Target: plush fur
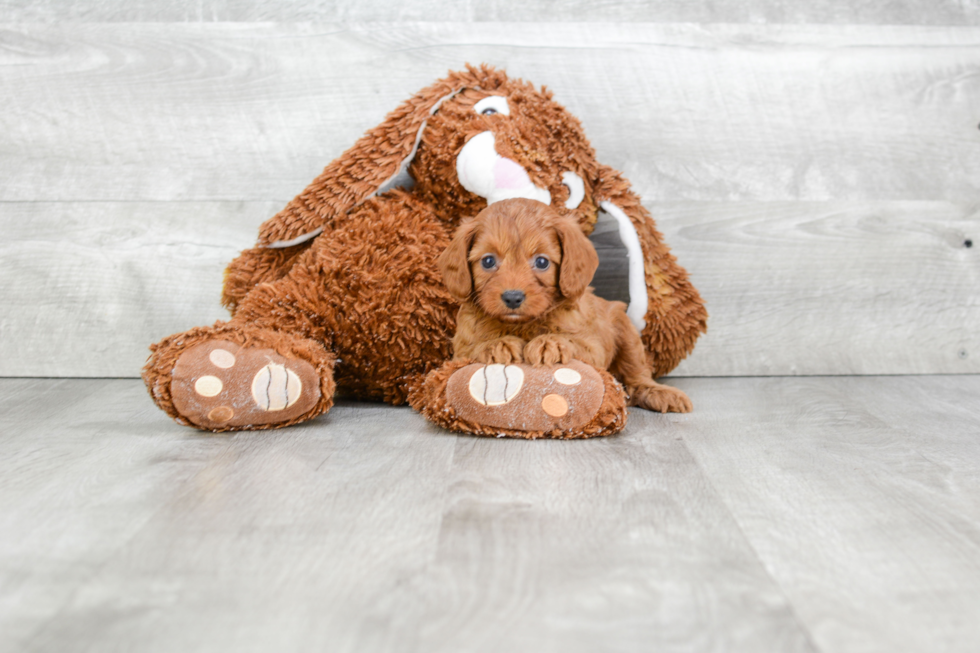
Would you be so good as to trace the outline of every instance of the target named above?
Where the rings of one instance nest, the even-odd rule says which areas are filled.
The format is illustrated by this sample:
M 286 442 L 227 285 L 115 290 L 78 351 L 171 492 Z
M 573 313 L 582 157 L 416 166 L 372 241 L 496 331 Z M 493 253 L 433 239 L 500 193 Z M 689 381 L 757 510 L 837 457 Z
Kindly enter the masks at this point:
M 693 406 L 683 391 L 653 382 L 652 371 L 637 331 L 626 316 L 626 304 L 599 299 L 588 286 L 598 266 L 598 255 L 577 224 L 543 203 L 525 199 L 511 199 L 494 203 L 470 221 L 463 223 L 439 261 L 447 287 L 461 302 L 454 342 L 455 357 L 486 363 L 546 365 L 565 364 L 574 358 L 610 372 L 624 385 L 632 405 L 662 412 L 690 412 Z
M 144 368 L 143 378 L 152 396 L 163 410 L 178 423 L 189 426 L 197 426 L 181 415 L 174 405 L 171 393 L 171 373 L 180 355 L 192 347 L 213 340 L 220 340 L 258 349 L 270 349 L 287 358 L 300 358 L 313 364 L 320 376 L 320 395 L 315 407 L 305 414 L 284 422 L 251 426 L 253 430 L 276 428 L 301 422 L 328 411 L 332 406 L 336 387 L 333 376 L 334 358 L 316 341 L 285 336 L 277 332 L 258 329 L 242 330 L 217 322 L 213 327 L 200 327 L 168 337 L 151 347 L 151 358 L 156 365 Z M 238 430 L 232 427 L 213 429 L 215 431 Z
M 512 428 L 491 427 L 460 417 L 448 397 L 447 386 L 453 374 L 474 361 L 467 359 L 454 359 L 428 374 L 423 384 L 415 389 L 410 396 L 410 405 L 431 422 L 449 430 L 481 436 L 526 439 L 583 439 L 615 435 L 627 425 L 628 413 L 623 389 L 616 379 L 603 369 L 597 369 L 603 381 L 603 394 L 601 404 L 593 417 L 583 426 L 571 429 L 531 430 Z
M 478 134 L 492 132 L 496 153 L 521 166 L 535 186 L 550 192 L 552 207 L 578 225 L 584 234 L 592 232 L 601 200 L 613 202 L 627 214 L 642 244 L 649 303 L 641 340 L 657 376 L 667 372 L 689 353 L 705 328 L 706 314 L 700 297 L 664 243 L 645 209 L 620 173 L 598 162 L 578 120 L 552 99 L 551 93 L 488 67 L 468 67 L 417 93 L 324 170 L 303 192 L 260 228 L 257 247 L 244 251 L 227 269 L 222 301 L 233 313 L 230 321 L 172 336 L 154 346 L 143 373 L 153 401 L 178 420 L 168 385 L 174 363 L 192 342 L 236 334 L 234 342 L 247 343 L 276 333 L 276 351 L 289 351 L 311 363 L 324 374 L 323 390 L 402 404 L 426 374 L 451 359 L 458 302 L 445 286 L 436 262 L 461 220 L 486 208 L 488 199 L 463 187 L 457 175 L 457 159 L 463 147 Z M 573 209 L 564 208 L 571 190 L 563 184 L 563 173 L 572 171 L 584 181 L 584 199 Z M 510 112 L 476 112 L 475 105 L 489 96 L 506 97 Z M 401 189 L 388 183 L 410 159 L 407 172 L 415 183 Z M 304 420 L 330 408 L 325 399 Z

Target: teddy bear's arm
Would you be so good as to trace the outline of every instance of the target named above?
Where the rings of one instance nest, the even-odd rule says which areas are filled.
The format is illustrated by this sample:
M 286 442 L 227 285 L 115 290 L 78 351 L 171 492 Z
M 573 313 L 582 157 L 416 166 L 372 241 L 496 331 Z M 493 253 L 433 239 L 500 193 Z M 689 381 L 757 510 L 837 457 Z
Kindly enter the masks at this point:
M 245 250 L 229 264 L 225 271 L 221 300 L 222 305 L 234 315 L 239 304 L 252 289 L 259 283 L 275 281 L 285 276 L 289 271 L 298 257 L 309 248 L 313 241 L 312 240 L 287 248 L 268 248 L 258 247 Z

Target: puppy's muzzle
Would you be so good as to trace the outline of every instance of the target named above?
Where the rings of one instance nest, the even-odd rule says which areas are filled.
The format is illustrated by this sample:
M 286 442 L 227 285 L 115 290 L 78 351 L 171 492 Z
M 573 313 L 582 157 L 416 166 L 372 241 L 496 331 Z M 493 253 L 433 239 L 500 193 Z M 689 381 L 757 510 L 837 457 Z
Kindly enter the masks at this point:
M 501 298 L 505 305 L 510 309 L 516 309 L 522 305 L 525 299 L 525 292 L 518 290 L 508 290 L 501 293 Z

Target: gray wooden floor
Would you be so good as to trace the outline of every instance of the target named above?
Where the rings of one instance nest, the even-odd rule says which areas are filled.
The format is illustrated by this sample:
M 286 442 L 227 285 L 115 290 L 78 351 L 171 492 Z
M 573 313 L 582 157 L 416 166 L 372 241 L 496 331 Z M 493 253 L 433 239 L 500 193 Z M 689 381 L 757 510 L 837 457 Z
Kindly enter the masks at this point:
M 697 403 L 694 414 L 665 416 L 634 410 L 624 435 L 585 442 L 535 442 L 457 437 L 427 424 L 409 409 L 347 402 L 309 424 L 278 431 L 208 437 L 174 424 L 150 403 L 139 380 L 1 379 L 0 393 L 0 650 L 7 651 L 731 651 L 976 651 L 980 633 L 980 376 L 675 379 Z

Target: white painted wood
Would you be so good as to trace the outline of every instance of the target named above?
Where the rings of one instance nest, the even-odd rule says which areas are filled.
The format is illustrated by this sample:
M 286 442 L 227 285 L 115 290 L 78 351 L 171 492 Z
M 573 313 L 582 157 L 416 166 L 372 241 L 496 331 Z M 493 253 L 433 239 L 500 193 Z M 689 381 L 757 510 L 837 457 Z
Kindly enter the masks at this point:
M 697 412 L 674 422 L 675 434 L 684 441 L 791 604 L 820 651 L 974 651 L 980 638 L 980 620 L 975 619 L 980 591 L 980 402 L 980 376 L 854 378 L 683 380 L 678 384 L 691 394 Z
M 665 236 L 703 294 L 710 315 L 708 333 L 699 341 L 692 356 L 678 367 L 674 376 L 955 373 L 980 372 L 980 241 L 980 213 L 977 205 L 917 202 L 863 203 L 741 203 L 655 204 L 649 207 L 665 231 Z
M 717 203 L 683 202 L 648 205 L 682 263 L 688 268 L 710 311 L 709 330 L 674 376 L 773 375 L 980 372 L 980 246 L 964 247 L 966 239 L 980 243 L 980 218 L 975 207 L 923 202 L 851 203 Z M 0 203 L 2 302 L 0 306 L 0 376 L 137 376 L 152 344 L 166 335 L 228 317 L 219 304 L 222 270 L 240 249 L 250 246 L 259 223 L 282 207 L 274 202 L 94 202 Z
M 579 21 L 749 23 L 846 23 L 949 25 L 980 25 L 980 7 L 970 1 L 940 0 L 839 2 L 832 0 L 793 1 L 783 0 L 731 0 L 721 3 L 704 0 L 677 0 L 655 3 L 632 0 L 612 0 L 599 3 L 582 0 L 548 0 L 528 3 L 515 0 L 447 1 L 425 0 L 360 0 L 354 3 L 335 0 L 307 0 L 291 2 L 272 2 L 268 0 L 197 0 L 188 2 L 141 0 L 101 0 L 97 2 L 60 3 L 55 0 L 0 0 L 0 22 L 30 22 L 121 21 L 125 22 L 304 21 L 528 21 L 556 22 Z
M 487 61 L 549 88 L 582 120 L 602 160 L 623 171 L 647 200 L 975 200 L 980 176 L 980 82 L 970 73 L 980 62 L 980 29 L 958 27 L 685 25 L 609 23 L 403 23 L 338 25 L 214 24 L 11 25 L 2 32 L 0 82 L 5 90 L 4 112 L 0 113 L 0 200 L 288 200 L 367 129 L 415 91 L 467 61 Z
M 709 332 L 677 375 L 717 375 L 977 372 L 978 247 L 964 248 L 966 239 L 980 244 L 975 201 L 980 184 L 980 88 L 970 71 L 980 62 L 980 30 L 971 28 L 824 26 L 389 23 L 346 26 L 243 24 L 12 25 L 0 32 L 0 85 L 7 91 L 0 119 L 0 254 L 0 375 L 134 376 L 146 358 L 146 346 L 164 336 L 226 316 L 218 304 L 222 270 L 238 251 L 252 244 L 258 225 L 282 207 L 330 161 L 404 98 L 463 61 L 489 60 L 550 88 L 584 121 L 602 160 L 623 170 L 657 216 L 659 226 L 709 302 Z
M 229 317 L 219 303 L 224 266 L 242 249 L 253 245 L 258 224 L 282 208 L 282 204 L 267 202 L 77 203 L 33 202 L 29 203 L 0 203 L 0 225 L 5 237 L 0 243 L 2 301 L 0 305 L 0 374 L 8 376 L 80 376 L 137 377 L 149 353 L 148 346 L 166 335 Z

